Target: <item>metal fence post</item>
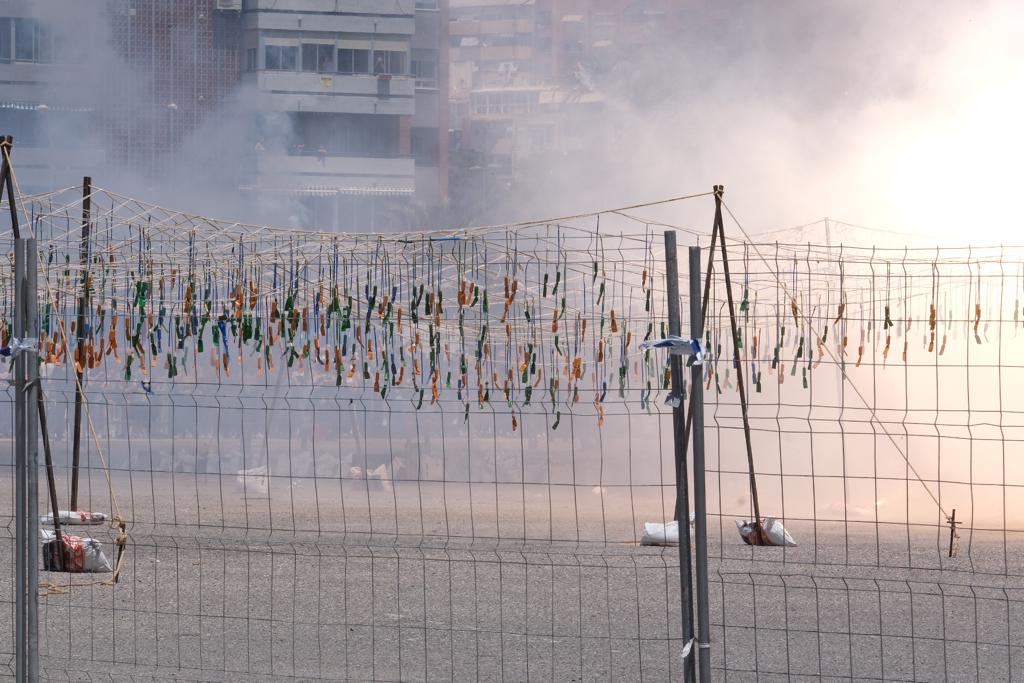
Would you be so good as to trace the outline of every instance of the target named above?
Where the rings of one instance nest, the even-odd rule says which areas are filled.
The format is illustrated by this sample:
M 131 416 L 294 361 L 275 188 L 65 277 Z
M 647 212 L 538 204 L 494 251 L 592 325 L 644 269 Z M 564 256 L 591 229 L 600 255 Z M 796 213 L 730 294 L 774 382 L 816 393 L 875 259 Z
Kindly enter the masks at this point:
M 694 635 L 692 565 L 689 525 L 689 487 L 686 456 L 685 416 L 682 399 L 683 385 L 683 373 L 682 356 L 670 353 L 671 393 L 675 400 L 672 408 L 676 479 L 677 508 L 676 513 L 679 539 L 680 580 L 683 638 L 689 650 L 683 661 L 685 681 L 695 681 L 694 654 L 691 641 Z M 666 291 L 668 310 L 668 329 L 670 335 L 681 336 L 677 247 L 675 231 L 667 230 L 664 234 L 666 273 Z
M 38 508 L 38 366 L 34 335 L 37 326 L 36 267 L 36 239 L 16 239 L 15 244 L 15 271 L 16 293 L 14 334 L 11 343 L 15 359 L 15 405 L 16 513 L 16 675 L 18 681 L 36 681 L 39 675 L 38 640 L 38 559 L 39 531 L 37 514 Z
M 704 433 L 703 366 L 695 362 L 691 368 L 691 380 L 690 405 L 692 416 L 694 497 L 696 566 L 697 637 L 699 664 L 699 680 L 703 683 L 711 681 L 709 618 L 707 530 Z M 700 340 L 703 335 L 703 318 L 700 275 L 701 264 L 700 247 L 689 247 L 689 280 L 691 337 Z

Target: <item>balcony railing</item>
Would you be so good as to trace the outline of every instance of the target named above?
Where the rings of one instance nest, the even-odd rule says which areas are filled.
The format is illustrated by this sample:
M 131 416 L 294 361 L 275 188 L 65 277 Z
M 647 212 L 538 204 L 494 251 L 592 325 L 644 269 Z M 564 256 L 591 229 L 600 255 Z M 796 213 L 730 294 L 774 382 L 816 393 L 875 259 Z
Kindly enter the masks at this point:
M 375 188 L 387 188 L 395 192 L 412 192 L 415 188 L 415 170 L 414 159 L 409 156 L 374 157 L 370 156 L 328 156 L 304 152 L 293 154 L 276 154 L 262 153 L 257 155 L 258 184 L 262 187 L 295 190 L 308 188 L 335 189 L 340 191 L 361 190 L 371 191 Z

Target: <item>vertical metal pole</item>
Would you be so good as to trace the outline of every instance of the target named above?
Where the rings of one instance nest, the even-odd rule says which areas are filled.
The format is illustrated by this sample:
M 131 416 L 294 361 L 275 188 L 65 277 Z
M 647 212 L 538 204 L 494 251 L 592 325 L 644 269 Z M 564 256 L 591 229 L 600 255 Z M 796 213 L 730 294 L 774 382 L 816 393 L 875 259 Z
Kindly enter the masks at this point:
M 714 263 L 714 255 L 717 242 L 718 232 L 713 222 L 713 227 L 709 252 L 708 259 L 707 269 L 705 277 L 702 304 L 702 322 L 706 320 L 708 313 L 708 305 L 712 280 Z M 686 446 L 689 444 L 692 425 L 692 403 L 687 410 L 683 442 L 684 444 L 684 454 Z M 677 499 L 675 520 L 679 520 L 679 505 Z
M 25 354 L 16 354 L 15 359 L 15 454 L 16 476 L 16 568 L 15 573 L 16 629 L 15 636 L 16 658 L 16 680 L 20 683 L 27 680 L 27 646 L 28 642 L 27 607 L 27 520 L 26 495 L 27 443 L 25 389 L 27 375 L 23 361 Z M 18 238 L 15 242 L 15 303 L 13 340 L 23 338 L 25 327 L 24 300 L 26 291 L 24 241 Z
M 691 551 L 689 525 L 689 487 L 686 458 L 685 419 L 681 398 L 672 407 L 677 503 L 676 507 L 679 538 L 680 584 L 684 642 L 690 644 L 694 636 Z M 668 310 L 668 329 L 670 335 L 681 336 L 681 328 L 679 301 L 677 245 L 675 231 L 667 230 L 664 234 L 666 273 L 666 287 Z M 681 397 L 683 389 L 683 375 L 682 356 L 670 353 L 671 391 L 673 397 Z M 683 661 L 685 680 L 695 682 L 694 652 L 691 647 L 690 653 Z
M 25 327 L 24 336 L 32 340 L 31 348 L 25 348 L 20 354 L 24 359 L 27 377 L 25 393 L 27 462 L 26 467 L 26 537 L 28 624 L 28 658 L 27 665 L 28 681 L 39 681 L 38 622 L 39 520 L 38 485 L 39 459 L 38 455 L 39 439 L 38 403 L 39 381 L 39 367 L 36 340 L 38 323 L 37 288 L 37 243 L 35 238 L 27 238 L 25 242 L 26 269 L 25 308 Z
M 84 347 L 86 338 L 85 332 L 86 310 L 88 303 L 88 278 L 89 233 L 91 217 L 91 176 L 83 178 L 83 200 L 80 251 L 80 262 L 82 269 L 81 291 L 78 303 L 76 326 L 76 346 L 74 358 L 76 369 L 76 388 L 75 401 L 70 508 L 73 512 L 78 509 L 79 474 L 82 424 L 82 411 L 84 396 L 84 370 L 86 359 Z
M 691 368 L 690 414 L 692 418 L 695 533 L 696 567 L 697 639 L 699 662 L 699 680 L 703 683 L 711 682 L 709 616 L 706 489 L 705 472 L 703 379 L 702 365 L 694 363 Z M 700 270 L 701 266 L 700 247 L 689 247 L 689 286 L 691 335 L 692 339 L 701 339 L 703 332 L 703 313 L 700 296 Z
M 37 481 L 38 453 L 38 366 L 36 349 L 29 339 L 36 333 L 36 240 L 18 238 L 15 242 L 15 275 L 16 289 L 14 337 L 15 371 L 15 396 L 16 517 L 16 676 L 18 681 L 38 681 L 38 551 L 39 535 L 37 515 L 38 503 Z

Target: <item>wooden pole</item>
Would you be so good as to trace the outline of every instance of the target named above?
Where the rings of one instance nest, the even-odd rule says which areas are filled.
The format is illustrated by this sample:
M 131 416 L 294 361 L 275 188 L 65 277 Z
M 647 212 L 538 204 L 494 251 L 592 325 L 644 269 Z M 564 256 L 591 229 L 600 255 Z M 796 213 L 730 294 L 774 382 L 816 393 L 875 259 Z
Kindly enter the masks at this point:
M 73 512 L 78 509 L 79 476 L 81 445 L 82 417 L 82 408 L 84 400 L 84 373 L 86 358 L 84 349 L 86 337 L 85 328 L 89 281 L 88 270 L 89 238 L 91 215 L 91 177 L 86 176 L 83 180 L 83 196 L 80 253 L 80 262 L 82 270 L 81 291 L 78 304 L 76 327 L 76 347 L 74 358 L 76 369 L 76 385 L 74 423 L 70 508 Z

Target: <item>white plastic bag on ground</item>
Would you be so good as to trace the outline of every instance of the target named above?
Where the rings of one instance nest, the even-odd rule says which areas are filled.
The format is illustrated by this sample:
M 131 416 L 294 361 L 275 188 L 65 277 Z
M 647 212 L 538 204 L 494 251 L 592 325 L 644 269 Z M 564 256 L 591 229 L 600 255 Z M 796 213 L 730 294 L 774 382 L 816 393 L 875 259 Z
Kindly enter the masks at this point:
M 109 521 L 110 517 L 104 513 L 81 511 L 73 511 L 59 510 L 59 518 L 60 525 L 98 525 Z M 40 521 L 44 525 L 48 525 L 52 526 L 54 522 L 53 514 L 51 513 L 42 517 Z
M 100 542 L 90 538 L 84 538 L 62 534 L 62 549 L 56 538 L 55 532 L 48 530 L 41 530 L 43 557 L 43 570 L 48 571 L 61 571 L 79 573 L 111 572 L 112 568 L 102 549 Z M 63 567 L 58 559 L 61 550 L 63 554 Z
M 643 532 L 640 543 L 649 546 L 677 546 L 679 543 L 679 530 L 677 521 L 665 523 L 650 522 L 644 523 Z M 694 514 L 690 513 L 691 539 L 692 535 L 694 520 Z
M 270 474 L 269 467 L 265 465 L 247 469 L 238 470 L 237 480 L 241 486 L 245 494 L 262 497 L 268 496 L 269 490 L 269 478 Z
M 764 517 L 761 523 L 762 533 L 759 538 L 754 522 L 749 520 L 736 520 L 736 525 L 739 533 L 744 542 L 749 545 L 784 546 L 797 546 L 795 542 L 779 520 L 773 517 Z

